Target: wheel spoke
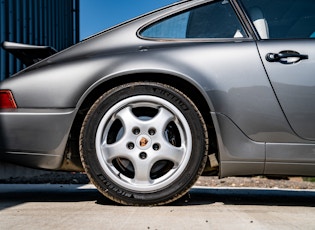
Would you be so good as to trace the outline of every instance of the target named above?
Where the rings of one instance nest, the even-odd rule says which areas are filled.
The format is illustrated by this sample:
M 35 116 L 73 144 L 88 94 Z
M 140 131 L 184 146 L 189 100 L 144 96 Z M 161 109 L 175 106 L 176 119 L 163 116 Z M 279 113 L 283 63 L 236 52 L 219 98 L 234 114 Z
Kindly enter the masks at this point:
M 170 112 L 164 108 L 159 108 L 159 112 L 158 113 L 154 118 L 150 120 L 150 125 L 153 127 L 159 128 L 160 129 L 160 133 L 164 132 L 164 130 L 167 124 L 168 124 L 173 120 L 175 119 L 175 116 Z
M 176 119 L 175 115 L 163 108 L 160 108 L 158 114 L 152 119 L 150 124 L 155 127 L 158 127 L 157 134 L 154 140 L 156 142 L 161 144 L 161 148 L 159 149 L 158 154 L 156 157 L 156 161 L 163 160 L 167 160 L 172 161 L 175 165 L 179 165 L 182 160 L 183 157 L 186 150 L 185 147 L 181 146 L 182 147 L 177 147 L 173 145 L 167 140 L 166 141 L 165 133 L 165 129 L 168 124 Z
M 177 147 L 173 146 L 167 142 L 165 141 L 162 148 L 159 150 L 158 155 L 156 158 L 156 161 L 161 160 L 168 160 L 174 163 L 175 166 L 178 166 L 181 162 L 184 156 L 186 150 L 185 147 Z
M 140 125 L 141 121 L 132 113 L 132 109 L 131 107 L 127 107 L 123 109 L 116 114 L 117 118 L 120 120 L 123 125 L 125 130 L 125 134 L 131 133 L 133 128 L 138 125 Z
M 127 148 L 127 144 L 134 141 L 135 136 L 132 132 L 133 128 L 136 127 L 139 122 L 141 122 L 132 112 L 131 107 L 126 107 L 118 112 L 115 117 L 116 119 L 118 118 L 121 122 L 123 126 L 124 133 L 123 133 L 121 138 L 116 142 L 112 144 L 108 144 L 105 140 L 102 144 L 102 151 L 103 155 L 107 162 L 111 162 L 112 160 L 116 158 L 121 157 L 128 159 L 129 158 L 132 151 Z
M 111 162 L 114 159 L 119 157 L 126 158 L 128 157 L 126 145 L 122 143 L 125 141 L 119 141 L 119 142 L 112 144 L 108 144 L 104 143 L 102 146 L 102 152 L 104 159 L 106 159 L 107 162 Z
M 133 180 L 133 183 L 136 184 L 151 184 L 152 182 L 151 178 L 150 177 L 150 172 L 153 165 L 152 162 L 151 163 L 149 159 L 143 160 L 139 159 L 135 161 L 137 162 L 132 162 L 134 163 L 135 171 L 135 176 Z

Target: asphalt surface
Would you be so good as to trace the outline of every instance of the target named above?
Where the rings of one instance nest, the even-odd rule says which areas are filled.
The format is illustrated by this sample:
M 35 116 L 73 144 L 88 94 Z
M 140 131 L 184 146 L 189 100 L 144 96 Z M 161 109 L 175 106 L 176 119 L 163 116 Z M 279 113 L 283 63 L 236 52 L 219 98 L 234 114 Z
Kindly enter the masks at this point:
M 217 188 L 195 187 L 183 198 L 169 205 L 154 207 L 135 207 L 118 205 L 106 199 L 91 184 L 85 185 L 35 184 L 0 184 L 0 229 L 76 229 L 234 229 L 304 229 L 315 229 L 315 190 L 257 189 L 251 188 Z

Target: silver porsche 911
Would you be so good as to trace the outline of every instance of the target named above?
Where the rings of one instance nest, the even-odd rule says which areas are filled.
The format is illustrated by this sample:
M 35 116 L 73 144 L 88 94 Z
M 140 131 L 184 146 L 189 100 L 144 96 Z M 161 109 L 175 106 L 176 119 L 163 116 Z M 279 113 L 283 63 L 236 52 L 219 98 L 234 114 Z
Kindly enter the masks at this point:
M 266 175 L 292 175 L 315 176 L 315 0 L 192 0 L 179 2 L 129 21 L 95 35 L 70 48 L 55 54 L 50 48 L 4 42 L 3 47 L 31 66 L 0 83 L 0 159 L 30 167 L 54 170 L 84 171 L 102 194 L 119 203 L 131 205 L 155 205 L 169 203 L 184 195 L 196 181 L 199 175 L 237 176 Z

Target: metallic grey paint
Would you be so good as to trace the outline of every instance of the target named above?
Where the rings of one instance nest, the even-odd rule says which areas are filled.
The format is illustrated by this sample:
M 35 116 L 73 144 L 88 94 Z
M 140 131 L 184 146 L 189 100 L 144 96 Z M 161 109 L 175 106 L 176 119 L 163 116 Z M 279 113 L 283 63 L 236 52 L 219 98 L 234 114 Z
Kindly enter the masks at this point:
M 315 53 L 309 48 L 314 45 L 314 41 L 257 41 L 252 27 L 245 28 L 248 34 L 247 38 L 223 39 L 176 40 L 160 40 L 139 38 L 138 32 L 147 25 L 172 13 L 210 1 L 198 0 L 196 1 L 184 1 L 113 28 L 88 39 L 68 49 L 46 59 L 22 71 L 11 78 L 0 83 L 0 89 L 11 89 L 19 109 L 15 111 L 7 110 L 0 111 L 1 158 L 33 167 L 56 169 L 61 168 L 70 131 L 75 129 L 77 120 L 80 120 L 80 111 L 85 111 L 90 105 L 89 101 L 113 87 L 126 82 L 141 80 L 150 80 L 171 83 L 189 95 L 191 91 L 196 92 L 193 99 L 203 112 L 204 117 L 211 114 L 212 120 L 207 121 L 215 126 L 220 166 L 220 176 L 266 174 L 315 175 L 315 141 L 314 76 Z M 309 59 L 292 65 L 266 62 L 265 54 L 272 52 L 278 53 L 283 50 L 295 50 L 309 55 Z

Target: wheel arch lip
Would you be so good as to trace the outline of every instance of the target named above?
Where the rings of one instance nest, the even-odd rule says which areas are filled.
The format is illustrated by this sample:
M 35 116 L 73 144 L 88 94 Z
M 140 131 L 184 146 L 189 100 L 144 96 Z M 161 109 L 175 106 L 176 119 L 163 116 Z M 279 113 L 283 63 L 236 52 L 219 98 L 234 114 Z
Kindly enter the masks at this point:
M 109 82 L 118 82 L 115 86 L 119 85 L 119 82 L 125 82 L 140 81 L 144 80 L 147 81 L 154 81 L 162 83 L 166 83 L 171 80 L 165 80 L 165 78 L 171 77 L 175 77 L 178 81 L 182 81 L 194 87 L 200 94 L 206 102 L 208 106 L 209 112 L 214 111 L 214 107 L 211 99 L 208 95 L 206 90 L 200 82 L 191 77 L 191 75 L 178 71 L 169 69 L 157 68 L 140 68 L 142 69 L 122 70 L 118 71 L 107 75 L 101 78 L 100 78 L 87 88 L 78 101 L 76 107 L 79 108 L 90 94 L 97 88 L 100 86 L 105 85 Z M 154 75 L 143 79 L 143 76 L 148 74 Z M 164 78 L 157 78 L 157 76 L 161 77 L 164 76 Z M 173 84 L 174 87 L 177 88 L 176 85 Z M 197 79 L 201 79 L 200 77 Z

